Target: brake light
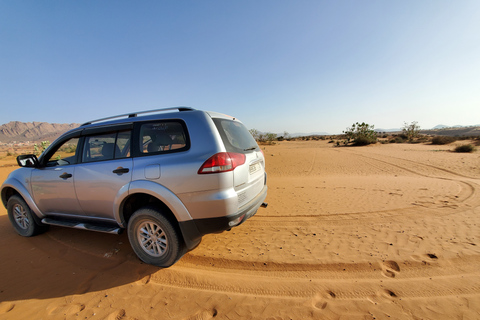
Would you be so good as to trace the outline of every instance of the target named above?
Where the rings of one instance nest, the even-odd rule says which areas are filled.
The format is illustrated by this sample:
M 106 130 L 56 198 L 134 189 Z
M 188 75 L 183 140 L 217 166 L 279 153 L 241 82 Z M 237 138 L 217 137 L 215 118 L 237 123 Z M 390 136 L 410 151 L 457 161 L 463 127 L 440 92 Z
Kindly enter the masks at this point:
M 202 174 L 219 173 L 224 172 L 233 171 L 236 167 L 245 163 L 246 159 L 245 155 L 240 153 L 225 152 L 221 152 L 216 154 L 212 156 L 207 160 L 205 161 L 198 171 L 198 174 Z

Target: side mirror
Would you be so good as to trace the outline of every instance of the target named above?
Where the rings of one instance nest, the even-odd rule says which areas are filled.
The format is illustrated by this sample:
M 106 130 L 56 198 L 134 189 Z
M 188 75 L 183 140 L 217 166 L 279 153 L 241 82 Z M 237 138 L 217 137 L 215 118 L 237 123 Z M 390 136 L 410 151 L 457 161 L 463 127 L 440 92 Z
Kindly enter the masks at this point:
M 20 167 L 38 167 L 39 162 L 35 154 L 29 154 L 27 155 L 21 155 L 17 157 L 17 162 Z

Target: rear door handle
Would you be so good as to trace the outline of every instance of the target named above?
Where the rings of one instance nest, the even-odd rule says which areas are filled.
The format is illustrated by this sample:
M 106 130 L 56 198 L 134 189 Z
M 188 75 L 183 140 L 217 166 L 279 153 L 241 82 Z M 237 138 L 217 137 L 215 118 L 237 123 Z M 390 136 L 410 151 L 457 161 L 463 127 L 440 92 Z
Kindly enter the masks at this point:
M 59 177 L 63 179 L 67 179 L 72 177 L 72 174 L 70 174 L 66 172 L 63 173 L 63 174 L 59 176 Z
M 129 171 L 129 169 L 127 168 L 119 167 L 111 172 L 113 172 L 113 173 L 117 174 L 121 174 L 128 173 Z

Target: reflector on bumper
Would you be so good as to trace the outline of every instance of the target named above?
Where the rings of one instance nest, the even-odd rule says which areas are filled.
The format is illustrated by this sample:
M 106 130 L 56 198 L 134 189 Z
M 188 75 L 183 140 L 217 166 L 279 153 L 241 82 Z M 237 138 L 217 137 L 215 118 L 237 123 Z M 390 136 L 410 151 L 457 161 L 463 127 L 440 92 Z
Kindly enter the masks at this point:
M 243 215 L 229 222 L 228 225 L 231 227 L 233 227 L 241 223 L 245 216 L 245 214 L 243 214 Z

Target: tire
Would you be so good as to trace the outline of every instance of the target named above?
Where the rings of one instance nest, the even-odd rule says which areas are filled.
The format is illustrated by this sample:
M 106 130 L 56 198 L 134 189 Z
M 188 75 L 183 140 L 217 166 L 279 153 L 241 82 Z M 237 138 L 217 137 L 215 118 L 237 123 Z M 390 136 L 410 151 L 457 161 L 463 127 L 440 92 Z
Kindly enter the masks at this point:
M 44 232 L 48 229 L 48 225 L 38 223 L 35 219 L 31 210 L 22 197 L 15 195 L 10 197 L 7 203 L 7 210 L 9 219 L 15 230 L 18 234 L 25 237 L 29 237 L 37 235 Z
M 128 236 L 130 244 L 139 259 L 146 263 L 165 268 L 169 267 L 184 255 L 184 246 L 177 230 L 171 222 L 157 210 L 153 208 L 141 208 L 134 213 L 128 223 Z

